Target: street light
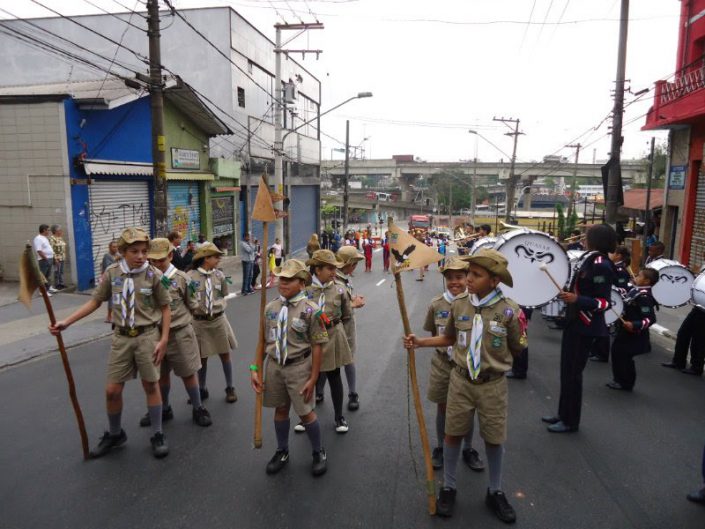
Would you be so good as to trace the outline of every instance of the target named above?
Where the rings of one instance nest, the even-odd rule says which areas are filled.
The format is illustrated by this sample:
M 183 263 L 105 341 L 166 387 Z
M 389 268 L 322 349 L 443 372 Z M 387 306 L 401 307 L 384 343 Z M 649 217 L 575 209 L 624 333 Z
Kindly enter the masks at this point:
M 473 177 L 471 185 L 472 189 L 471 202 L 471 222 L 474 228 L 475 224 L 476 194 L 477 165 L 478 155 L 478 137 L 481 135 L 476 131 L 471 129 L 467 131 L 475 137 L 475 144 L 473 166 Z M 451 231 L 453 228 L 451 225 Z

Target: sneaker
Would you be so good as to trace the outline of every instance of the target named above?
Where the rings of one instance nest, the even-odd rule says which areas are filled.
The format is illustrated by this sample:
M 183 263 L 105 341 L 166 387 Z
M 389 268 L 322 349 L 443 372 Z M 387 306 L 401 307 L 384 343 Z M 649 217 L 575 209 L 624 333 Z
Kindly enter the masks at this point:
M 443 468 L 443 447 L 437 447 L 433 449 L 431 460 L 433 469 L 438 470 Z
M 268 463 L 266 467 L 266 473 L 271 475 L 277 473 L 284 468 L 289 461 L 289 452 L 284 450 L 280 450 L 278 449 Z
M 53 286 L 50 286 L 48 290 L 48 292 L 52 294 L 57 293 L 60 291 Z
M 294 431 L 297 433 L 304 433 L 306 430 L 304 423 L 301 421 L 294 427 Z
M 160 459 L 166 457 L 169 453 L 169 448 L 164 435 L 162 432 L 158 432 L 150 438 L 150 442 L 152 447 L 152 452 L 155 458 Z
M 226 402 L 231 403 L 235 403 L 238 399 L 237 395 L 235 391 L 234 387 L 228 387 L 225 389 L 226 397 Z
M 166 422 L 171 420 L 174 418 L 173 411 L 170 405 L 168 405 L 162 409 L 162 422 Z M 147 427 L 151 426 L 151 420 L 148 412 L 140 419 L 139 424 L 140 427 Z
M 54 295 L 49 291 L 47 289 L 47 297 L 51 297 Z
M 336 425 L 335 429 L 337 433 L 344 434 L 348 432 L 349 428 L 348 424 L 344 417 L 341 416 L 341 417 L 336 420 Z
M 359 395 L 356 393 L 350 393 L 349 395 L 348 406 L 348 410 L 353 411 L 354 411 L 358 410 L 360 406 L 359 401 Z
M 470 469 L 474 471 L 479 472 L 484 471 L 485 466 L 477 451 L 472 448 L 467 448 L 462 451 L 462 456 L 463 460 Z
M 108 453 L 111 449 L 119 447 L 125 444 L 127 437 L 125 431 L 121 429 L 120 433 L 116 435 L 111 435 L 107 430 L 102 436 L 98 445 L 90 450 L 89 455 L 92 458 L 98 458 L 103 456 Z
M 486 504 L 500 520 L 506 523 L 514 523 L 516 520 L 516 514 L 514 510 L 508 502 L 505 494 L 501 491 L 496 491 L 492 494 L 487 488 Z
M 449 487 L 442 487 L 437 498 L 436 508 L 436 515 L 443 517 L 451 517 L 453 513 L 456 495 L 456 490 Z
M 208 410 L 202 406 L 197 409 L 193 409 L 192 414 L 192 419 L 194 423 L 198 425 L 203 427 L 207 427 L 211 425 L 212 421 Z
M 324 394 L 319 394 L 317 393 L 315 398 L 316 404 L 319 404 L 323 402 L 325 397 L 324 398 Z
M 313 452 L 312 471 L 313 476 L 319 476 L 325 474 L 327 470 L 327 456 L 324 448 L 317 452 Z
M 687 499 L 692 502 L 703 504 L 705 505 L 705 487 L 702 488 L 687 495 Z
M 209 392 L 207 388 L 199 388 L 200 397 L 202 402 L 208 399 L 209 397 Z M 187 404 L 192 404 L 190 397 L 187 401 Z

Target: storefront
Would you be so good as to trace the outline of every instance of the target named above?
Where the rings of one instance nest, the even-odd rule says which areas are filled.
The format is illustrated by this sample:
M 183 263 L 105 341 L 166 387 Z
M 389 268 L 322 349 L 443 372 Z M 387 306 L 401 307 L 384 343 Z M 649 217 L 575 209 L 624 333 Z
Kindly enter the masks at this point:
M 185 246 L 189 240 L 197 241 L 199 233 L 201 233 L 200 183 L 197 181 L 169 181 L 167 191 L 167 205 L 168 207 L 167 218 L 168 227 L 170 231 L 176 231 L 180 233 L 182 237 L 182 245 Z

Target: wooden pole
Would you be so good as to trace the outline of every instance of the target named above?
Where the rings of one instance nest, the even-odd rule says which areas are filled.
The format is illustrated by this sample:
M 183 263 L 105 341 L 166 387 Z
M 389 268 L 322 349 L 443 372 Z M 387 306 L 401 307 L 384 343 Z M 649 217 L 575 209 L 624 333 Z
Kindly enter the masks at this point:
M 415 361 L 415 349 L 412 347 L 407 349 L 408 353 L 409 371 L 408 375 L 410 378 L 414 403 L 423 449 L 427 480 L 426 481 L 426 491 L 428 499 L 428 506 L 429 514 L 436 515 L 436 503 L 434 473 L 431 461 L 431 452 L 418 385 Z M 400 271 L 394 270 L 397 298 L 402 319 L 405 335 L 411 334 L 411 328 L 406 307 Z
M 261 285 L 260 312 L 259 333 L 255 364 L 257 367 L 260 380 L 264 385 L 264 378 L 263 367 L 265 351 L 265 307 L 267 302 L 268 260 L 268 222 L 263 222 L 262 255 L 262 264 L 261 268 L 262 278 Z M 254 448 L 259 449 L 262 447 L 262 420 L 263 392 L 256 393 L 255 406 L 255 413 Z

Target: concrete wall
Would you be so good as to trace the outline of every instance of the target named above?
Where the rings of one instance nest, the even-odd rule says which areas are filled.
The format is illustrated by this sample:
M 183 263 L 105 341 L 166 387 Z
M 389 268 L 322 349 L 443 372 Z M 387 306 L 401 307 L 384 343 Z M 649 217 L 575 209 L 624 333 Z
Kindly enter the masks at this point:
M 18 103 L 0 103 L 0 226 L 0 263 L 4 270 L 4 279 L 18 280 L 18 261 L 25 244 L 34 238 L 40 224 L 61 224 L 64 229 L 64 237 L 68 245 L 64 277 L 67 284 L 75 283 L 73 267 L 75 253 L 72 227 L 67 158 L 63 103 L 58 102 Z
M 680 260 L 681 235 L 682 231 L 684 207 L 685 190 L 678 190 L 668 189 L 668 174 L 665 183 L 666 188 L 664 209 L 659 237 L 666 246 L 667 254 L 675 259 Z M 671 131 L 670 158 L 670 166 L 688 166 L 690 155 L 690 127 Z

